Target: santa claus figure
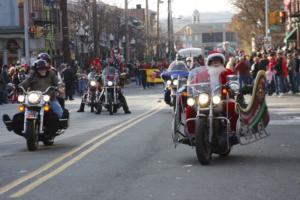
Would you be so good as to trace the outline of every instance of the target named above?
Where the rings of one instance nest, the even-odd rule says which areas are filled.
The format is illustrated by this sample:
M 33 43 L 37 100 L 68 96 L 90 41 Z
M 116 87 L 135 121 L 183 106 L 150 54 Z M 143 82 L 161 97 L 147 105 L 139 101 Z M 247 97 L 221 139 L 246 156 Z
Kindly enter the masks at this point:
M 213 52 L 208 56 L 206 64 L 210 78 L 211 89 L 213 90 L 217 86 L 221 84 L 224 85 L 227 83 L 227 78 L 229 75 L 233 75 L 233 71 L 224 67 L 225 63 L 225 59 L 224 55 L 218 52 Z M 227 111 L 231 124 L 231 131 L 235 132 L 236 128 L 236 124 L 238 117 L 237 113 L 235 111 L 235 103 L 234 99 L 230 99 L 229 102 L 224 101 L 223 112 L 225 117 L 226 115 L 227 117 Z M 186 109 L 186 118 L 195 118 L 196 116 L 196 111 L 191 107 L 187 106 Z M 187 124 L 188 130 L 191 134 L 193 134 L 195 130 L 195 122 L 190 120 Z M 226 90 L 224 90 L 222 90 L 222 95 L 222 99 L 225 99 L 227 96 Z M 225 93 L 223 93 L 223 91 L 225 91 Z M 231 96 L 233 95 L 228 95 Z

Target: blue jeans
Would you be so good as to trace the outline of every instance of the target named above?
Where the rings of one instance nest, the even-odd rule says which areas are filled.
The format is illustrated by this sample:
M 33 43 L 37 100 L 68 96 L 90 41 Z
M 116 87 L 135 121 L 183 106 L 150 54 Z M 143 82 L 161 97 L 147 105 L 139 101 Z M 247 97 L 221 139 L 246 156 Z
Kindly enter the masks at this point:
M 54 114 L 55 113 L 58 117 L 59 118 L 61 118 L 63 114 L 63 110 L 60 105 L 58 101 L 57 100 L 53 100 L 51 101 L 50 102 L 50 107 Z
M 141 79 L 140 74 L 137 74 L 135 75 L 136 85 L 141 85 Z
M 293 76 L 293 87 L 292 85 L 293 89 L 292 87 L 294 93 L 300 92 L 299 91 L 299 87 L 300 79 L 300 74 L 299 73 L 295 73 Z
M 247 75 L 239 75 L 238 78 L 239 83 L 241 88 L 245 86 L 246 85 L 252 84 L 251 83 L 251 77 Z
M 83 94 L 85 92 L 87 85 L 87 81 L 83 80 L 79 80 L 78 83 L 78 90 L 79 94 Z
M 283 76 L 281 75 L 275 75 L 275 80 L 274 78 L 275 82 L 275 89 L 277 96 L 279 93 L 283 93 L 284 89 L 283 86 L 284 88 L 283 83 Z

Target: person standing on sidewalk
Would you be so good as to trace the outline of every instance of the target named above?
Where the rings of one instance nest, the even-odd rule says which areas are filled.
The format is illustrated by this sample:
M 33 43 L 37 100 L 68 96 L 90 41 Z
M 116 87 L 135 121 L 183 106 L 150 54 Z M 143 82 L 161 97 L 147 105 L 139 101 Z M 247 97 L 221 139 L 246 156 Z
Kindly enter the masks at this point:
M 64 70 L 62 76 L 63 74 L 63 80 L 65 84 L 66 95 L 65 100 L 69 99 L 70 100 L 74 100 L 73 97 L 75 82 L 76 78 L 74 73 L 73 70 L 72 70 L 70 65 L 67 65 L 67 68 Z

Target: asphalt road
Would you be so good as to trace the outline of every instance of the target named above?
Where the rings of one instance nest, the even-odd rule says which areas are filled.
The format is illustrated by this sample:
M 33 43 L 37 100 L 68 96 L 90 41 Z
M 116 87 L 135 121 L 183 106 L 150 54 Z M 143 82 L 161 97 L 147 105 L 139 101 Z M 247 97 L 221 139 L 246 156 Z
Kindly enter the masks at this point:
M 117 115 L 111 116 L 105 111 L 100 115 L 91 114 L 87 108 L 85 113 L 76 113 L 79 106 L 79 99 L 66 103 L 71 111 L 71 125 L 65 134 L 57 138 L 53 147 L 41 147 L 37 152 L 28 152 L 24 139 L 6 131 L 1 122 L 0 131 L 0 199 L 18 198 L 31 200 L 36 199 L 61 199 L 130 200 L 134 199 L 141 200 L 155 199 L 174 200 L 217 200 L 221 199 L 242 200 L 249 200 L 258 199 L 265 200 L 300 199 L 300 96 L 268 97 L 267 101 L 271 114 L 271 122 L 267 130 L 273 135 L 256 143 L 245 146 L 235 146 L 229 158 L 222 158 L 215 156 L 209 166 L 201 166 L 198 162 L 194 150 L 187 146 L 180 145 L 175 149 L 171 139 L 171 126 L 172 110 L 161 101 L 161 93 L 162 87 L 151 88 L 147 90 L 131 86 L 125 92 L 132 114 L 126 116 L 121 109 Z M 13 114 L 16 109 L 16 105 L 5 105 L 0 107 L 0 114 L 7 113 Z

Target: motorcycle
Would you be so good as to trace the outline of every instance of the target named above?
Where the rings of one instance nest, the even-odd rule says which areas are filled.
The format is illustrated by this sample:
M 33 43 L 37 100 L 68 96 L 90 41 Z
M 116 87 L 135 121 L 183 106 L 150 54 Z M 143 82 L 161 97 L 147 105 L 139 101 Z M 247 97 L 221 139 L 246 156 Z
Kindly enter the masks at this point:
M 265 99 L 265 73 L 262 71 L 259 72 L 254 85 L 251 100 L 247 107 L 240 106 L 239 102 L 235 100 L 235 96 L 239 95 L 240 87 L 234 76 L 228 76 L 226 84 L 211 85 L 210 78 L 207 67 L 201 67 L 195 69 L 190 72 L 187 85 L 179 90 L 176 96 L 176 106 L 172 122 L 173 126 L 172 136 L 175 147 L 180 143 L 189 145 L 195 148 L 198 161 L 203 165 L 209 164 L 212 158 L 213 153 L 223 156 L 228 156 L 233 146 L 237 144 L 249 144 L 269 136 L 265 128 L 268 124 L 269 120 L 269 115 Z
M 101 113 L 102 109 L 102 107 L 104 107 L 108 110 L 110 115 L 113 115 L 113 113 L 117 113 L 118 109 L 122 106 L 122 102 L 120 100 L 120 96 L 121 88 L 119 84 L 119 76 L 118 70 L 114 67 L 109 66 L 109 67 L 104 68 L 103 72 L 102 73 L 102 80 L 103 84 L 102 91 L 101 91 L 99 99 L 100 99 L 99 103 L 97 105 L 97 112 Z M 119 75 L 121 76 L 127 75 L 123 73 L 123 74 Z
M 91 78 L 88 83 L 87 90 L 83 95 L 82 97 L 82 101 L 80 106 L 80 110 L 84 111 L 84 106 L 86 105 L 91 107 L 91 112 L 95 112 L 96 114 L 100 114 L 101 112 L 98 107 L 98 106 L 100 99 L 100 94 L 99 90 L 100 86 L 99 82 L 99 78 L 100 77 L 96 76 L 92 78 Z
M 26 138 L 27 147 L 29 151 L 35 151 L 38 147 L 39 140 L 43 142 L 45 146 L 49 146 L 54 144 L 54 138 L 57 136 L 62 134 L 68 128 L 69 118 L 69 112 L 65 109 L 63 113 L 63 116 L 60 120 L 51 110 L 50 105 L 50 96 L 46 94 L 51 90 L 56 90 L 56 88 L 50 85 L 44 92 L 38 91 L 33 91 L 27 92 L 23 87 L 19 87 L 23 93 L 18 96 L 18 102 L 22 105 L 19 105 L 19 109 L 20 113 L 16 114 L 14 118 L 17 118 L 21 120 L 20 122 L 23 123 L 23 127 L 14 127 L 20 129 L 20 135 Z M 12 124 L 13 122 L 3 121 L 6 123 L 11 123 L 11 125 L 16 126 L 16 124 Z M 51 120 L 52 124 L 46 124 Z
M 181 61 L 175 61 L 170 64 L 170 65 L 167 71 L 162 73 L 161 77 L 164 82 L 165 87 L 164 90 L 164 99 L 165 103 L 171 106 L 174 106 L 175 104 L 176 99 L 176 95 L 175 95 L 177 91 L 181 86 L 186 84 L 187 79 L 189 71 L 185 63 Z

